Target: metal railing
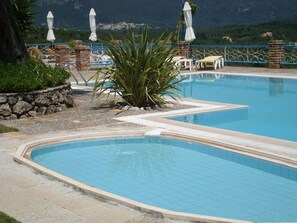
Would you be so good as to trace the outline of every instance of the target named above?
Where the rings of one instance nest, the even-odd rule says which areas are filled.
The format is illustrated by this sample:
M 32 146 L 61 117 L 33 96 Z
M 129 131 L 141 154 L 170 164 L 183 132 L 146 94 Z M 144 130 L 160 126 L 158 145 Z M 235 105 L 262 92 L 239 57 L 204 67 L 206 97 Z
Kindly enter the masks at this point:
M 297 66 L 297 44 L 285 44 L 284 47 L 284 55 L 283 62 L 281 62 L 285 65 Z
M 192 58 L 197 59 L 201 59 L 207 56 L 216 55 L 222 55 L 224 58 L 226 63 L 233 64 L 239 64 L 264 65 L 268 64 L 268 52 L 269 48 L 268 44 L 266 45 L 221 45 L 211 44 L 207 45 L 203 44 L 199 45 L 191 45 L 192 54 Z M 282 64 L 284 65 L 297 66 L 297 44 L 284 44 L 284 52 Z M 83 42 L 82 45 L 89 45 L 94 52 L 99 54 L 103 54 L 109 49 L 105 46 L 104 46 L 99 42 Z M 45 49 L 49 47 L 54 47 L 54 45 L 63 44 L 68 44 L 64 42 L 65 43 L 50 43 L 30 44 L 27 46 L 36 46 L 41 50 L 45 52 L 44 48 Z
M 201 59 L 207 56 L 216 55 L 220 55 L 224 57 L 226 63 L 231 63 L 254 64 L 267 64 L 268 62 L 268 45 L 192 45 L 192 57 L 199 59 Z
M 196 59 L 201 59 L 207 56 L 216 55 L 222 55 L 224 58 L 226 63 L 253 64 L 251 65 L 261 64 L 265 65 L 268 64 L 268 55 L 269 45 L 192 45 L 192 57 Z M 284 52 L 282 64 L 285 65 L 297 66 L 297 44 L 284 44 Z

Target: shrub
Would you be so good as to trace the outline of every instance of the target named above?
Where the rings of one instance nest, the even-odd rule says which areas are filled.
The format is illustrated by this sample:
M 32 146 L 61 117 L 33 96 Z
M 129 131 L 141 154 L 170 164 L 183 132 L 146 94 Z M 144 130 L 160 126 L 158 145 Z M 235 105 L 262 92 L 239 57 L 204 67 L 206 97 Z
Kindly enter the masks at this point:
M 176 79 L 178 73 L 172 62 L 172 58 L 176 54 L 176 50 L 166 45 L 173 35 L 169 34 L 166 38 L 162 34 L 156 41 L 152 41 L 149 45 L 148 38 L 148 28 L 146 27 L 140 36 L 138 41 L 136 40 L 136 36 L 130 29 L 122 44 L 118 45 L 111 44 L 110 38 L 108 41 L 102 40 L 102 41 L 109 49 L 108 54 L 114 62 L 115 66 L 111 68 L 99 70 L 94 77 L 95 79 L 94 94 L 98 93 L 99 98 L 105 92 L 118 94 L 128 105 L 139 107 L 145 107 L 157 105 L 161 105 L 165 101 L 164 96 L 167 95 L 175 99 L 180 96 L 176 93 L 178 90 L 178 83 L 181 82 Z
M 45 65 L 41 61 L 36 59 L 31 58 L 27 60 L 20 60 L 15 63 L 4 62 L 0 62 L 0 93 L 23 92 L 27 92 L 37 90 L 45 89 L 49 87 L 57 86 L 65 83 L 65 80 L 69 78 L 70 74 L 66 71 L 59 68 L 55 68 Z

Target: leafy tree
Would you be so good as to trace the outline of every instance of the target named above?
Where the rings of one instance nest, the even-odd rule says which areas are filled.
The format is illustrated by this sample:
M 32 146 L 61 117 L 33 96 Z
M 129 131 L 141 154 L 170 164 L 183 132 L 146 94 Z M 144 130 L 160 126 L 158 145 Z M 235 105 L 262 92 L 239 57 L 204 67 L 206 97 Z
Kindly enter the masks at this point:
M 28 35 L 28 31 L 29 31 L 34 21 L 34 15 L 35 15 L 32 9 L 33 4 L 37 1 L 35 0 L 10 0 L 11 4 L 12 4 L 13 12 L 14 20 L 15 18 L 18 27 L 20 31 L 24 37 Z
M 15 61 L 21 58 L 28 58 L 27 50 L 24 42 L 23 37 L 26 33 L 33 20 L 32 5 L 34 1 L 32 0 L 1 0 L 0 3 L 0 43 L 0 60 L 5 61 Z

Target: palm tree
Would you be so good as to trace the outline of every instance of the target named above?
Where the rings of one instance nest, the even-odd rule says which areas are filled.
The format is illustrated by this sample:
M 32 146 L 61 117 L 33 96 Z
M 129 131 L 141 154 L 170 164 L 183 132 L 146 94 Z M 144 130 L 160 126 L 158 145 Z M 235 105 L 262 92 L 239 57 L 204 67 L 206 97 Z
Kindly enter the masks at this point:
M 15 61 L 22 58 L 28 58 L 28 54 L 23 38 L 33 21 L 32 3 L 36 0 L 0 0 L 0 31 L 0 61 Z

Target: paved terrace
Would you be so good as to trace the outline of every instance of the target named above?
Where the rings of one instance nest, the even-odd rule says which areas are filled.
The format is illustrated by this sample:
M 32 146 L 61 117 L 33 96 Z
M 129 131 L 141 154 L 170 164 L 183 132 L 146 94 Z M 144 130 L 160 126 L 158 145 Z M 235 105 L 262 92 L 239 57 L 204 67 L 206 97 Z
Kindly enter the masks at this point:
M 23 222 L 28 222 L 32 223 L 39 222 L 69 222 L 73 223 L 77 222 L 120 223 L 144 223 L 148 222 L 155 223 L 176 222 L 168 219 L 158 219 L 129 208 L 114 203 L 101 201 L 94 197 L 85 194 L 67 185 L 35 172 L 31 169 L 16 163 L 12 159 L 13 155 L 21 144 L 41 139 L 45 139 L 51 137 L 64 136 L 74 134 L 113 131 L 118 131 L 137 130 L 142 131 L 149 130 L 149 127 L 118 121 L 112 118 L 138 114 L 145 114 L 154 111 L 125 111 L 108 108 L 105 102 L 96 100 L 92 101 L 92 94 L 90 91 L 76 90 L 74 92 L 76 106 L 74 108 L 58 113 L 46 116 L 18 120 L 4 121 L 0 121 L 1 124 L 16 127 L 20 132 L 0 134 L 0 210 L 10 215 Z M 239 73 L 269 75 L 293 76 L 297 77 L 297 69 L 274 70 L 262 68 L 226 67 L 218 71 L 229 73 Z M 95 71 L 82 72 L 87 80 Z M 175 105 L 173 109 L 177 109 L 183 107 L 180 105 Z

